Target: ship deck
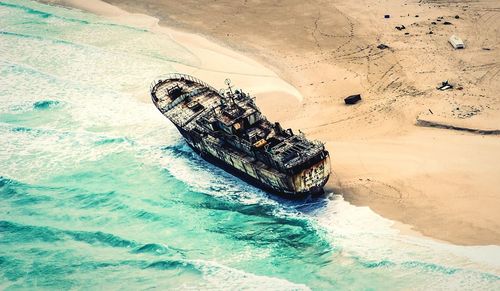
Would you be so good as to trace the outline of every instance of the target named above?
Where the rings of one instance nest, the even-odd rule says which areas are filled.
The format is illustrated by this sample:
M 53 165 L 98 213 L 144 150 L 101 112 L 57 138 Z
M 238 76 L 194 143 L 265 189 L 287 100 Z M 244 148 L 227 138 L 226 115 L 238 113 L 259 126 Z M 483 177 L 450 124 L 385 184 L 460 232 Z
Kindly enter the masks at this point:
M 203 112 L 208 109 L 209 110 L 217 105 L 219 101 L 217 97 L 217 91 L 209 85 L 197 79 L 187 75 L 179 74 L 173 74 L 160 78 L 152 84 L 151 92 L 157 99 L 155 103 L 159 110 L 177 126 L 188 130 L 193 127 L 188 124 Z M 186 92 L 174 99 L 170 95 L 170 91 L 177 87 L 182 87 Z M 189 99 L 188 103 L 183 102 Z

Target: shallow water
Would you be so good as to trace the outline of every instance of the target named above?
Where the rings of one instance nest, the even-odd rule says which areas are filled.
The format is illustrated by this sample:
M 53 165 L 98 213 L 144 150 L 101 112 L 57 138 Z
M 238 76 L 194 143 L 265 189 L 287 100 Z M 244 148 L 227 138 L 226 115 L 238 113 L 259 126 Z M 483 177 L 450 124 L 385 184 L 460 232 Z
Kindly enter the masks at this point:
M 150 81 L 159 75 L 173 70 L 176 63 L 197 67 L 200 61 L 190 50 L 165 36 L 142 29 L 111 23 L 94 15 L 28 1 L 0 1 L 0 215 L 0 289 L 122 288 L 127 289 L 167 288 L 280 289 L 443 289 L 500 290 L 500 248 L 496 246 L 482 247 L 460 247 L 402 235 L 391 227 L 392 223 L 376 215 L 367 208 L 354 207 L 337 196 L 309 202 L 292 202 L 269 196 L 203 161 L 187 147 L 175 129 L 152 105 L 137 98 L 138 93 L 146 95 Z

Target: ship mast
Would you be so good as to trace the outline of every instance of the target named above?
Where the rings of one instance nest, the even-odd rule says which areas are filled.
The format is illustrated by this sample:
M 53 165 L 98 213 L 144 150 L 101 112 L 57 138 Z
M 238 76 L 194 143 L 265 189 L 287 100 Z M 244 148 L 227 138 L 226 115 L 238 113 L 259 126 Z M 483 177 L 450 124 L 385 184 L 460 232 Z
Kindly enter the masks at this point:
M 228 78 L 226 79 L 225 80 L 225 84 L 228 86 L 229 96 L 231 100 L 233 105 L 235 105 L 234 96 L 232 89 L 231 82 L 232 81 Z

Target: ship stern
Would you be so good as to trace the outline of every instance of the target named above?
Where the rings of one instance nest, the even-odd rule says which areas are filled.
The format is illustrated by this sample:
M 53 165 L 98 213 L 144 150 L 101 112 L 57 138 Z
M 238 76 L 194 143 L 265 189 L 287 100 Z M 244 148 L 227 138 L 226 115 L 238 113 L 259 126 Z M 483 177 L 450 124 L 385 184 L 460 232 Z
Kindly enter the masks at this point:
M 320 195 L 320 194 L 324 193 L 323 188 L 327 182 L 331 173 L 330 158 L 327 153 L 326 157 L 317 163 L 303 170 L 292 177 L 293 186 L 295 193 L 302 194 Z

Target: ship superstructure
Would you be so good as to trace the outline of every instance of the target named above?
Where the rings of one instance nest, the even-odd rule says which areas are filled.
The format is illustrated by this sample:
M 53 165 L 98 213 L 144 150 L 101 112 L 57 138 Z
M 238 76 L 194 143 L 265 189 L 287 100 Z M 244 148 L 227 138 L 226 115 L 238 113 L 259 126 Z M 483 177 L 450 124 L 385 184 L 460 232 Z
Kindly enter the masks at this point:
M 292 197 L 302 197 L 309 194 L 321 193 L 330 173 L 329 153 L 321 142 L 307 140 L 303 134 L 295 135 L 291 129 L 283 129 L 278 122 L 272 123 L 265 118 L 256 105 L 253 97 L 241 90 L 233 89 L 229 80 L 226 80 L 227 89 L 217 90 L 204 82 L 188 75 L 180 74 L 170 74 L 154 81 L 151 86 L 152 100 L 161 113 L 169 119 L 178 129 L 190 146 L 204 158 L 233 174 L 263 189 Z

